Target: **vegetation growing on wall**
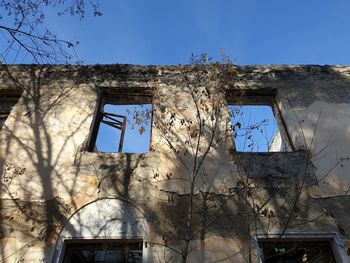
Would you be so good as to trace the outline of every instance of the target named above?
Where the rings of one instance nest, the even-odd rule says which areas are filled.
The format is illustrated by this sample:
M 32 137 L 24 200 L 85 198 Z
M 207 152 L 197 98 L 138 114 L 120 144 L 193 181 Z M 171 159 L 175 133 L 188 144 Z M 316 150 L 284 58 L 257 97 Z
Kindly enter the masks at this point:
M 304 151 L 268 153 L 236 152 L 232 140 L 233 132 L 225 97 L 227 92 L 236 83 L 237 69 L 232 63 L 211 63 L 209 58 L 203 56 L 192 60 L 194 64 L 170 70 L 172 79 L 155 70 L 147 80 L 144 72 L 136 71 L 129 74 L 134 78 L 137 72 L 141 80 L 155 88 L 155 117 L 153 121 L 154 131 L 158 137 L 153 150 L 143 154 L 102 154 L 84 151 L 84 142 L 87 138 L 92 116 L 96 106 L 96 93 L 107 76 L 92 77 L 83 70 L 85 79 L 79 78 L 79 70 L 68 72 L 76 77 L 56 83 L 54 87 L 44 82 L 45 68 L 40 67 L 30 72 L 30 81 L 17 78 L 15 70 L 6 72 L 19 86 L 24 87 L 24 94 L 0 133 L 8 138 L 3 146 L 0 160 L 2 165 L 0 215 L 3 223 L 0 228 L 0 237 L 12 237 L 20 233 L 23 241 L 12 254 L 21 259 L 26 257 L 33 247 L 47 251 L 54 246 L 62 228 L 70 217 L 87 203 L 106 198 L 117 198 L 144 209 L 144 215 L 155 235 L 143 241 L 143 246 L 155 248 L 155 258 L 162 262 L 173 262 L 180 258 L 184 262 L 189 262 L 196 256 L 204 258 L 215 248 L 216 240 L 227 241 L 231 254 L 219 255 L 214 260 L 254 262 L 260 256 L 257 252 L 261 239 L 274 235 L 276 241 L 261 245 L 272 256 L 275 247 L 281 250 L 295 247 L 295 252 L 308 253 L 294 243 L 273 245 L 292 232 L 302 233 L 306 229 L 326 228 L 330 232 L 346 234 L 344 228 L 334 220 L 334 216 L 321 202 L 308 196 L 308 189 L 318 183 L 314 175 L 309 149 L 313 145 L 305 139 L 303 122 L 295 112 L 298 130 L 304 139 Z M 156 168 L 171 166 L 168 173 Z M 342 165 L 348 158 L 343 156 L 337 166 Z M 317 136 L 317 121 L 311 133 Z M 220 169 L 227 162 L 231 169 Z M 305 241 L 298 237 L 294 241 L 300 244 Z M 9 244 L 4 243 L 0 248 L 3 252 Z M 24 155 L 25 161 L 16 159 L 20 155 Z M 36 183 L 36 193 L 32 188 L 34 179 Z M 50 74 L 64 74 L 50 70 Z M 3 262 L 8 259 L 1 253 Z M 66 148 L 73 147 L 75 151 L 70 151 Z M 76 140 L 80 146 L 73 146 Z M 320 247 L 328 247 L 323 242 Z

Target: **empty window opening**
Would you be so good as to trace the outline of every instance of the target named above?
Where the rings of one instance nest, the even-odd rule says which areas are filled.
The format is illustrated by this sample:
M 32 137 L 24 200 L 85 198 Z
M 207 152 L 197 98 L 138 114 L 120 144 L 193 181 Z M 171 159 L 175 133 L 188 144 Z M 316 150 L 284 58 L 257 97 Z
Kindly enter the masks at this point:
M 19 98 L 20 97 L 0 97 L 0 129 L 3 127 L 7 118 L 11 112 L 15 104 L 18 102 Z
M 144 103 L 138 104 L 133 101 L 127 104 L 119 104 L 118 101 L 115 102 L 110 99 L 107 100 L 103 99 L 96 115 L 96 121 L 93 132 L 89 149 L 90 151 L 103 152 L 107 152 L 111 153 L 115 152 L 134 153 L 141 153 L 149 151 L 150 145 L 152 118 L 152 109 L 151 98 Z
M 304 242 L 286 242 L 279 240 L 280 241 L 268 242 L 260 242 L 260 246 L 262 253 L 262 262 L 265 263 L 329 263 L 336 263 L 335 259 L 333 255 L 331 246 L 328 241 Z
M 79 243 L 71 243 L 67 242 L 66 246 L 64 259 L 63 262 L 66 263 L 109 263 L 142 263 L 142 251 L 143 245 L 142 240 L 134 240 L 106 241 L 102 240 L 100 241 L 83 241 Z
M 231 127 L 234 142 L 236 147 L 236 151 L 241 152 L 284 152 L 292 150 L 288 135 L 285 129 L 285 125 L 276 104 L 275 94 L 269 94 L 264 93 L 260 95 L 254 95 L 231 93 L 233 94 L 227 94 L 228 106 L 228 110 L 230 115 Z M 254 91 L 258 93 L 260 91 Z
M 228 107 L 230 115 L 234 140 L 237 151 L 244 152 L 269 152 L 273 146 L 273 143 L 276 139 L 277 134 L 280 132 L 271 106 L 263 105 L 229 105 Z

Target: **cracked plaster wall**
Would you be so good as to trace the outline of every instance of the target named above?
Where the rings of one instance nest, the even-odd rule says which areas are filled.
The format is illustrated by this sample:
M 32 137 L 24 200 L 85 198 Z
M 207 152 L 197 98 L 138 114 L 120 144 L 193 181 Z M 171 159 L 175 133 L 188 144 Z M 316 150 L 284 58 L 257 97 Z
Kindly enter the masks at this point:
M 144 154 L 111 154 L 93 153 L 85 151 L 97 102 L 99 90 L 129 89 L 133 88 L 155 90 L 154 105 L 154 121 L 170 122 L 171 113 L 176 112 L 178 120 L 195 117 L 195 108 L 183 81 L 184 72 L 206 71 L 204 67 L 182 66 L 141 66 L 119 65 L 73 66 L 46 66 L 42 67 L 1 65 L 0 76 L 0 95 L 23 93 L 18 104 L 14 107 L 0 134 L 0 166 L 2 173 L 0 214 L 1 218 L 0 235 L 2 239 L 1 256 L 9 262 L 22 257 L 26 261 L 50 261 L 59 234 L 69 217 L 85 205 L 99 199 L 116 198 L 130 202 L 141 210 L 149 226 L 151 242 L 164 242 L 164 235 L 175 248 L 183 237 L 184 214 L 183 209 L 188 201 L 188 186 L 183 182 L 187 172 L 163 139 L 161 127 L 152 124 L 152 151 Z M 266 95 L 277 92 L 276 99 L 296 153 L 236 154 L 231 140 L 224 137 L 210 153 L 201 171 L 205 176 L 197 182 L 198 188 L 210 194 L 206 217 L 214 222 L 208 229 L 204 243 L 197 240 L 192 241 L 193 251 L 189 258 L 194 261 L 200 257 L 208 259 L 225 259 L 237 262 L 248 256 L 250 242 L 246 233 L 248 216 L 254 198 L 258 206 L 271 196 L 274 201 L 259 211 L 262 215 L 256 230 L 261 234 L 269 223 L 276 225 L 268 231 L 273 234 L 283 230 L 284 217 L 288 216 L 289 206 L 297 195 L 288 188 L 302 183 L 305 174 L 307 189 L 300 196 L 298 203 L 298 218 L 294 218 L 286 233 L 339 233 L 344 239 L 349 238 L 350 226 L 348 215 L 349 163 L 338 161 L 349 156 L 350 142 L 349 124 L 350 71 L 349 67 L 313 66 L 250 66 L 236 68 L 235 84 L 228 83 L 229 89 L 237 91 L 263 91 Z M 227 136 L 227 112 L 224 105 L 218 126 L 219 133 Z M 177 256 L 163 247 L 153 250 L 155 262 L 160 253 L 174 260 Z M 199 199 L 195 201 L 198 212 L 195 217 L 197 222 L 202 222 L 204 216 Z M 245 188 L 227 201 L 227 196 L 245 183 Z M 217 204 L 224 204 L 225 214 L 216 215 Z M 178 148 L 184 147 L 184 137 L 177 137 Z M 225 98 L 218 91 L 214 100 L 221 101 Z M 192 159 L 188 155 L 185 159 L 190 165 Z M 208 85 L 215 89 L 215 85 L 208 80 Z M 185 129 L 176 123 L 179 132 Z M 310 154 L 300 150 L 310 149 Z M 307 222 L 311 218 L 318 218 L 311 222 Z

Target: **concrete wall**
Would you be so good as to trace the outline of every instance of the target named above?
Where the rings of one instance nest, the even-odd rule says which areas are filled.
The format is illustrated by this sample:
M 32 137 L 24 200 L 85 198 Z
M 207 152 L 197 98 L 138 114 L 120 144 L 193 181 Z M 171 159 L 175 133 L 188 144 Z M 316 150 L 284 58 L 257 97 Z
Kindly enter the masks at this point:
M 22 259 L 27 262 L 57 262 L 65 239 L 84 238 L 125 238 L 140 237 L 149 244 L 143 249 L 144 262 L 175 262 L 182 259 L 178 252 L 184 247 L 188 210 L 192 201 L 193 205 L 189 261 L 198 262 L 221 260 L 228 262 L 257 262 L 259 253 L 256 243 L 258 238 L 273 236 L 304 238 L 320 235 L 337 241 L 344 261 L 344 245 L 350 237 L 349 207 L 350 164 L 347 160 L 350 154 L 349 106 L 350 90 L 350 68 L 331 66 L 254 66 L 247 67 L 191 66 L 141 66 L 119 65 L 73 66 L 0 66 L 0 96 L 22 93 L 0 133 L 0 154 L 1 188 L 0 219 L 1 261 L 10 262 Z M 152 151 L 142 154 L 106 153 L 87 152 L 87 147 L 100 91 L 112 95 L 122 91 L 153 92 Z M 289 137 L 293 151 L 268 153 L 235 153 L 226 104 L 225 94 L 248 95 L 274 95 L 285 127 L 284 141 Z M 98 222 L 118 216 L 118 223 L 102 226 Z M 91 217 L 97 206 L 102 211 Z M 194 181 L 193 167 L 198 168 Z M 112 229 L 120 229 L 119 233 L 111 233 Z M 198 134 L 202 134 L 198 148 Z M 143 223 L 135 225 L 135 218 Z

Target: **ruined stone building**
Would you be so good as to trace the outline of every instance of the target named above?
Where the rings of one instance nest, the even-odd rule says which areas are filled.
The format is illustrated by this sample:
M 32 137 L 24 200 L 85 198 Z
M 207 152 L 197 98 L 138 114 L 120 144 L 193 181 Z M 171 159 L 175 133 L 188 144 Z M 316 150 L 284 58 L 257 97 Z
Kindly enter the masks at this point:
M 166 66 L 99 65 L 91 66 L 64 66 L 0 65 L 0 173 L 1 177 L 0 222 L 0 262 L 250 262 L 349 262 L 350 224 L 350 68 L 341 66 L 238 66 L 213 64 L 209 65 Z M 250 109 L 249 115 L 244 117 L 245 109 Z

